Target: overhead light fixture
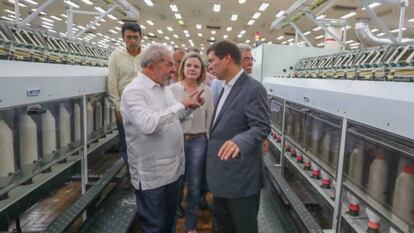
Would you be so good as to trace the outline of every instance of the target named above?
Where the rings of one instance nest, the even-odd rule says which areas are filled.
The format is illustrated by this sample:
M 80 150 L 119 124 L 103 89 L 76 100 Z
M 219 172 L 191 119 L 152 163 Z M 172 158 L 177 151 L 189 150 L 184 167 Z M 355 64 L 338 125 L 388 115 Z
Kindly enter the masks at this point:
M 202 33 L 198 33 L 198 36 L 201 37 L 203 36 Z
M 316 36 L 315 39 L 320 39 L 324 38 L 324 35 L 318 35 L 320 36 Z
M 64 0 L 64 3 L 75 8 L 80 8 L 78 7 L 80 6 L 75 3 L 69 0 Z
M 236 21 L 238 19 L 238 15 L 236 14 L 232 14 L 231 19 L 231 21 Z
M 375 28 L 370 31 L 374 33 L 379 31 L 379 29 Z
M 226 39 L 228 38 L 228 35 L 223 35 L 223 38 Z
M 167 36 L 163 37 L 167 40 L 169 40 L 171 39 Z
M 173 31 L 173 28 L 169 26 L 167 28 L 168 31 Z
M 220 12 L 221 6 L 220 4 L 214 4 L 213 7 L 213 11 L 216 12 Z
M 213 30 L 211 31 L 212 35 L 215 35 L 217 33 L 215 32 L 217 31 Z
M 265 11 L 269 5 L 269 3 L 264 3 L 266 2 L 262 3 L 260 7 L 259 6 L 259 11 Z
M 250 26 L 254 24 L 255 22 L 255 20 L 249 20 L 247 24 L 248 25 Z
M 250 43 L 250 40 L 246 40 L 245 43 Z
M 232 29 L 232 27 L 227 27 L 226 30 L 228 32 L 230 32 Z
M 111 29 L 108 31 L 114 34 L 118 34 L 117 33 L 115 30 Z
M 350 44 L 350 46 L 357 46 L 361 44 L 358 42 Z
M 55 24 L 45 21 L 43 21 L 42 24 L 50 26 L 53 26 Z
M 202 25 L 200 24 L 196 24 L 196 28 L 199 29 L 203 28 L 202 27 Z
M 58 21 L 62 21 L 62 19 L 58 17 L 52 15 L 52 16 L 49 17 L 53 19 L 54 19 Z
M 238 34 L 244 35 L 246 32 L 247 31 L 243 30 Z
M 414 18 L 412 18 L 408 20 L 409 21 L 407 22 L 414 23 Z
M 88 5 L 93 5 L 93 3 L 89 0 L 82 0 L 82 2 Z
M 318 16 L 317 15 L 316 19 L 319 20 L 327 17 L 326 16 L 326 15 L 323 14 Z
M 33 5 L 38 5 L 38 3 L 32 0 L 24 0 L 24 1 Z
M 259 40 L 262 41 L 262 42 L 266 40 L 266 37 L 265 39 L 264 37 Z
M 176 20 L 177 19 L 182 19 L 182 17 L 180 13 L 175 13 Z
M 382 32 L 376 35 L 380 37 L 385 35 L 386 34 Z
M 238 38 L 240 38 L 244 35 L 239 34 L 237 37 Z
M 145 31 L 146 27 L 145 26 L 141 24 L 140 26 L 142 30 L 143 28 Z M 121 24 L 123 24 L 122 22 Z M 118 20 L 118 22 L 119 22 L 119 21 Z
M 319 47 L 324 46 L 324 43 L 320 43 L 316 45 Z
M 277 36 L 277 40 L 281 40 L 285 37 L 282 35 L 278 37 Z
M 150 20 L 146 20 L 147 24 L 151 25 L 152 26 L 155 24 Z
M 307 35 L 311 34 L 311 32 L 309 31 L 307 31 L 302 34 Z
M 170 9 L 174 12 L 178 12 L 178 9 L 176 5 L 175 4 L 171 4 L 170 7 Z
M 277 18 L 282 17 L 286 12 L 287 11 L 281 10 L 276 14 L 276 16 Z
M 394 33 L 395 33 L 399 32 L 399 28 L 395 28 L 397 29 L 394 29 L 389 32 Z M 403 26 L 402 31 L 406 31 L 407 29 L 408 28 L 404 27 Z
M 238 0 L 239 4 L 243 4 L 247 1 L 245 0 L 239 0 L 239 2 Z
M 144 1 L 148 6 L 153 7 L 154 5 L 152 1 L 150 0 L 144 0 Z
M 179 38 L 177 34 L 174 34 L 173 37 L 175 38 Z
M 184 21 L 182 20 L 178 20 L 178 22 L 180 25 L 184 25 Z
M 15 12 L 8 9 L 5 9 L 4 11 L 10 14 L 15 14 Z
M 113 20 L 118 20 L 116 17 L 110 14 L 107 14 L 109 15 L 107 16 Z
M 356 15 L 357 13 L 353 11 L 340 17 L 342 19 L 347 19 Z
M 40 18 L 44 21 L 45 21 L 53 23 L 55 21 L 50 19 L 49 18 L 43 17 L 42 17 Z
M 28 6 L 24 4 L 19 2 L 19 6 L 23 7 L 27 7 Z M 15 4 L 15 1 L 13 0 L 9 0 L 9 2 Z
M 187 30 L 183 30 L 184 35 L 185 34 L 189 34 L 189 31 Z
M 149 33 L 148 34 L 152 37 L 156 36 L 155 35 L 155 34 L 151 32 Z
M 313 27 L 312 31 L 317 31 L 321 30 L 321 27 L 319 26 L 314 28 Z
M 163 31 L 159 29 L 156 31 L 160 34 L 163 34 Z
M 98 7 L 95 7 L 93 8 L 102 13 L 105 13 L 105 9 L 104 11 L 101 7 L 96 6 Z
M 349 40 L 345 42 L 347 44 L 354 43 L 354 40 Z
M 255 15 L 252 16 L 252 19 L 258 19 L 260 17 L 261 13 L 257 12 L 253 14 Z

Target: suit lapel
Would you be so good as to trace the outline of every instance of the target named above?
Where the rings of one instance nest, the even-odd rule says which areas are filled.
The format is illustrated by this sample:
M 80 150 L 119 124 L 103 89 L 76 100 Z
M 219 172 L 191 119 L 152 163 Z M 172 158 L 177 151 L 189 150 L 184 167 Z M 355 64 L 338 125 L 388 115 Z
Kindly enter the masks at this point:
M 215 127 L 218 123 L 222 117 L 224 113 L 234 101 L 236 98 L 236 97 L 240 92 L 241 87 L 245 80 L 245 79 L 249 77 L 243 72 L 240 77 L 236 82 L 232 88 L 223 105 L 216 120 L 214 121 L 212 125 L 211 132 L 213 131 Z

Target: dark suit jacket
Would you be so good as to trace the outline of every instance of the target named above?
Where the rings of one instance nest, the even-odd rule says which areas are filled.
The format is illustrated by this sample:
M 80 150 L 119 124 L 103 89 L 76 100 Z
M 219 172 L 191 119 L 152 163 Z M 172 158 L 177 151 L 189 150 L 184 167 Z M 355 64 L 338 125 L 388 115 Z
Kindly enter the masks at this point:
M 258 193 L 263 186 L 263 178 L 262 144 L 264 140 L 270 133 L 270 125 L 269 118 L 270 112 L 267 103 L 267 96 L 265 88 L 257 81 L 243 72 L 232 88 L 216 120 L 210 127 L 210 135 L 208 144 L 207 159 L 207 178 L 209 190 L 217 197 L 228 198 L 238 198 L 250 196 Z M 217 153 L 226 140 L 231 140 L 235 142 L 240 149 L 240 153 L 239 157 L 225 161 L 220 160 Z

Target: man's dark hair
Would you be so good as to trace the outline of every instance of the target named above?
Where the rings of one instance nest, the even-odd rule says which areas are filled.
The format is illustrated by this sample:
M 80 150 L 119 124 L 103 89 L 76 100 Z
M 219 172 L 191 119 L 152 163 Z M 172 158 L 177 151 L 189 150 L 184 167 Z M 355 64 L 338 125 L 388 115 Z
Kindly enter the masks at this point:
M 129 30 L 134 32 L 138 32 L 141 37 L 141 29 L 140 25 L 136 23 L 127 22 L 122 25 L 122 31 L 121 29 L 122 34 L 122 38 L 123 37 L 126 30 Z
M 221 59 L 228 55 L 230 55 L 236 65 L 240 65 L 241 63 L 241 54 L 240 50 L 236 44 L 232 42 L 225 40 L 221 40 L 223 41 L 218 41 L 211 45 L 207 50 L 207 56 L 210 52 L 214 52 L 215 56 L 219 57 Z

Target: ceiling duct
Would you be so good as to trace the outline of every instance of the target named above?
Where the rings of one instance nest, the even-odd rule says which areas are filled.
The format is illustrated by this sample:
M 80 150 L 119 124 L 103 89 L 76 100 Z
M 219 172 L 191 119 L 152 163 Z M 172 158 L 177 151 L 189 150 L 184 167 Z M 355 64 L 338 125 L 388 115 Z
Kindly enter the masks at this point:
M 340 11 L 345 11 L 347 12 L 351 11 L 355 11 L 358 9 L 356 8 L 358 7 L 352 6 L 337 5 L 333 6 L 333 10 Z
M 372 47 L 380 45 L 387 45 L 393 43 L 390 39 L 382 37 L 379 37 L 373 34 L 369 28 L 368 22 L 369 18 L 358 18 L 356 21 L 355 27 L 356 35 L 360 42 L 366 46 L 367 47 Z

